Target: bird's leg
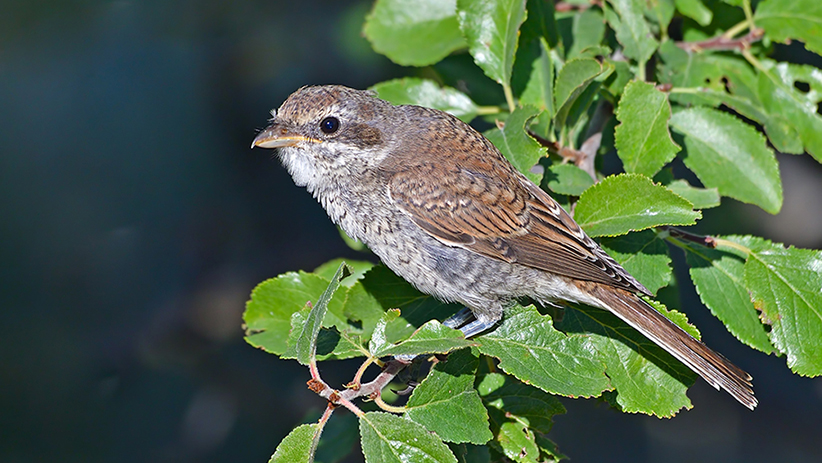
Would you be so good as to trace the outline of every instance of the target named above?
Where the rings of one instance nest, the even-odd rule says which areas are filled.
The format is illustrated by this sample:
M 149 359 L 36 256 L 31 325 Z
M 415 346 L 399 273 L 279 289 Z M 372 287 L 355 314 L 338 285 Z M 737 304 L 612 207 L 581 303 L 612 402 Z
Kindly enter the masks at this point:
M 453 315 L 442 322 L 442 324 L 450 328 L 457 329 L 466 324 L 470 320 L 474 317 L 473 312 L 469 309 L 467 307 L 463 307 L 462 309 Z
M 462 331 L 466 339 L 487 331 L 495 325 L 497 321 L 491 320 L 483 320 L 477 319 L 460 328 L 460 331 Z

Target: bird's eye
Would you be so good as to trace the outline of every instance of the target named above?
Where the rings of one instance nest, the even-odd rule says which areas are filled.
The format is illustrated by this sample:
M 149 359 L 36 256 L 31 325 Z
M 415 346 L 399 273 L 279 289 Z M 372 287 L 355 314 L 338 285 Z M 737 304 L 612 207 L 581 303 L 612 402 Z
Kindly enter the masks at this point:
M 334 117 L 327 117 L 322 120 L 320 124 L 320 128 L 323 132 L 327 134 L 331 134 L 335 132 L 339 129 L 340 123 L 338 119 Z

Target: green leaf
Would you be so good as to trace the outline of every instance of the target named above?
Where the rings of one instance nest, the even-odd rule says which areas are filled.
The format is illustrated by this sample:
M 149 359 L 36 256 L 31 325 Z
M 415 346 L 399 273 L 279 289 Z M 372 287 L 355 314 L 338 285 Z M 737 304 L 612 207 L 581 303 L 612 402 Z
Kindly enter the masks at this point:
M 340 266 L 344 262 L 348 267 L 351 274 L 339 282 L 343 285 L 350 288 L 359 280 L 363 277 L 365 273 L 373 267 L 373 263 L 366 261 L 360 261 L 338 258 L 326 262 L 315 269 L 311 272 L 330 281 Z
M 757 5 L 754 20 L 757 26 L 763 28 L 769 38 L 778 42 L 789 43 L 792 38 L 804 42 L 807 49 L 818 54 L 822 54 L 822 3 L 815 0 L 799 0 L 787 1 L 765 0 Z
M 668 96 L 671 101 L 687 106 L 695 104 L 709 105 L 716 107 L 723 103 L 748 118 L 761 122 L 765 121 L 768 117 L 759 99 L 757 89 L 757 76 L 749 63 L 740 57 L 706 51 L 701 53 L 690 53 L 680 48 L 672 41 L 668 40 L 660 46 L 659 54 L 664 63 L 659 72 L 660 82 L 669 83 L 678 88 L 700 89 L 700 92 L 673 92 Z
M 643 174 L 651 177 L 674 158 L 680 147 L 674 143 L 668 130 L 668 121 L 671 116 L 671 107 L 665 94 L 657 90 L 652 84 L 632 80 L 625 88 L 615 116 L 621 123 L 615 128 L 615 142 L 618 154 L 626 172 Z
M 573 16 L 571 29 L 570 46 L 566 45 L 566 59 L 570 61 L 575 58 L 579 58 L 583 50 L 600 45 L 604 38 L 606 30 L 606 25 L 601 11 L 593 8 L 589 8 Z
M 585 88 L 573 101 L 570 105 L 560 108 L 557 117 L 558 127 L 566 129 L 568 138 L 576 146 L 581 146 L 586 140 L 585 136 L 589 123 L 591 117 L 595 116 L 596 106 L 592 107 L 593 103 L 599 99 L 603 84 L 613 73 L 615 69 L 609 61 L 605 60 L 602 64 L 602 73 L 589 83 Z M 563 133 L 561 130 L 560 135 L 560 143 L 562 143 L 562 137 Z M 562 125 L 558 124 L 562 121 Z
M 246 328 L 246 341 L 252 345 L 278 355 L 284 354 L 286 348 L 286 341 L 289 335 L 292 314 L 299 311 L 310 301 L 316 301 L 329 285 L 330 281 L 319 276 L 301 271 L 287 273 L 261 283 L 252 291 L 251 300 L 247 303 L 243 318 Z M 324 322 L 325 326 L 336 325 L 343 328 L 348 326 L 342 313 L 344 296 L 340 294 L 331 300 Z
M 397 344 L 383 344 L 370 349 L 374 356 L 379 357 L 390 355 L 412 355 L 444 353 L 474 345 L 472 341 L 465 339 L 461 331 L 444 326 L 436 320 L 431 320 L 419 328 L 407 339 Z
M 759 73 L 758 86 L 759 97 L 770 118 L 764 127 L 774 142 L 773 131 L 784 131 L 802 141 L 798 150 L 785 150 L 780 146 L 775 144 L 781 151 L 796 153 L 801 152 L 801 146 L 819 162 L 822 162 L 822 119 L 817 112 L 817 106 L 822 100 L 822 76 L 817 68 L 787 63 L 776 64 L 764 59 L 761 64 L 768 67 Z M 810 86 L 810 92 L 802 93 L 794 87 L 800 82 Z M 792 149 L 798 146 L 789 145 Z
M 556 127 L 564 127 L 567 119 L 572 108 L 579 98 L 594 80 L 607 70 L 596 60 L 587 58 L 570 60 L 566 63 L 559 72 L 557 76 L 555 88 L 555 108 L 557 108 L 556 123 Z
M 352 329 L 339 331 L 336 327 L 330 328 L 321 328 L 317 337 L 316 358 L 320 360 L 337 359 L 344 359 L 356 357 L 367 356 L 368 352 L 362 345 L 370 338 L 371 330 L 366 333 L 357 333 Z M 286 351 L 280 356 L 284 359 L 297 359 L 295 347 L 307 324 L 312 307 L 309 303 L 304 308 L 291 316 L 291 330 L 288 337 Z M 384 313 L 380 309 L 380 314 Z
M 539 183 L 541 175 L 531 172 L 531 168 L 546 154 L 547 149 L 543 147 L 527 133 L 526 127 L 529 120 L 539 114 L 539 110 L 532 106 L 524 106 L 515 110 L 507 119 L 505 125 L 502 129 L 496 128 L 488 131 L 483 134 L 495 145 L 514 167 L 535 183 Z
M 378 322 L 373 332 L 369 345 L 369 350 L 372 354 L 386 348 L 392 346 L 386 335 L 386 331 L 387 325 L 398 318 L 401 312 L 400 309 L 388 309 Z
M 465 122 L 469 122 L 477 116 L 478 107 L 467 95 L 450 87 L 441 87 L 435 82 L 430 80 L 417 78 L 396 79 L 376 84 L 370 88 L 377 92 L 379 98 L 386 100 L 396 105 L 417 105 L 441 110 L 449 113 L 459 118 Z
M 468 348 L 450 353 L 446 361 L 437 363 L 428 375 L 414 390 L 408 402 L 406 416 L 413 421 L 420 424 L 447 442 L 483 444 L 492 438 L 488 425 L 488 414 L 473 385 L 479 360 Z
M 476 388 L 488 408 L 494 408 L 517 417 L 522 421 L 525 421 L 528 427 L 542 433 L 548 433 L 553 425 L 553 416 L 566 413 L 565 407 L 556 397 L 539 389 L 516 380 L 509 376 L 498 373 L 489 373 L 482 376 Z
M 671 182 L 665 185 L 668 189 L 681 196 L 693 204 L 694 209 L 704 209 L 716 207 L 720 205 L 720 196 L 717 188 L 699 188 L 691 186 L 686 180 L 680 179 Z
M 676 9 L 683 15 L 692 19 L 702 26 L 706 26 L 711 23 L 713 16 L 712 11 L 703 4 L 701 0 L 675 0 Z
M 594 181 L 589 174 L 575 165 L 571 164 L 555 164 L 550 166 L 546 175 L 548 179 L 548 187 L 556 193 L 573 196 L 580 196 L 585 190 L 593 185 Z
M 337 270 L 326 288 L 317 301 L 304 317 L 304 323 L 296 327 L 299 331 L 292 331 L 286 350 L 282 358 L 293 358 L 303 365 L 315 362 L 316 358 L 317 338 L 324 318 L 328 309 L 328 305 L 334 294 L 340 286 L 340 281 L 350 274 L 345 262 L 341 262 Z
M 554 85 L 554 67 L 550 49 L 544 38 L 540 38 L 540 56 L 533 62 L 530 77 L 526 86 L 520 98 L 520 104 L 534 106 L 546 112 L 549 118 L 554 116 L 554 109 L 553 93 Z
M 671 126 L 678 132 L 684 134 L 687 156 L 683 159 L 686 166 L 693 171 L 706 187 L 716 187 L 722 196 L 729 196 L 741 201 L 754 204 L 773 214 L 780 210 L 782 202 L 782 187 L 775 155 L 766 144 L 765 138 L 752 127 L 733 116 L 719 111 L 703 107 L 696 107 L 679 112 L 671 118 Z
M 760 86 L 766 86 L 763 90 L 769 102 L 773 100 L 773 95 L 789 96 L 794 92 L 792 80 L 780 91 L 776 91 L 772 88 L 773 82 L 759 82 L 759 79 L 769 80 L 768 76 L 757 75 L 749 63 L 737 56 L 709 52 L 689 53 L 679 48 L 671 41 L 666 41 L 660 48 L 660 56 L 665 63 L 659 76 L 661 82 L 670 83 L 676 87 L 688 87 L 699 92 L 672 92 L 669 97 L 672 101 L 687 106 L 699 104 L 717 107 L 724 105 L 742 115 L 764 126 L 767 134 L 778 151 L 789 153 L 803 153 L 803 143 L 792 120 L 796 115 L 782 114 L 780 109 L 767 109 L 759 98 Z M 813 141 L 813 133 L 808 133 L 808 137 Z M 774 75 L 776 81 L 782 80 L 779 76 Z
M 567 311 L 561 323 L 556 327 L 568 333 L 578 333 L 587 336 L 591 344 L 589 348 L 599 353 L 598 358 L 605 363 L 605 371 L 617 391 L 616 402 L 623 411 L 633 413 L 639 412 L 664 417 L 672 416 L 681 408 L 692 408 L 686 393 L 687 386 L 693 383 L 696 375 L 684 365 L 651 341 L 607 311 L 579 305 L 578 310 Z M 660 303 L 654 303 L 655 308 L 680 326 L 689 327 L 688 331 L 695 333 L 688 325 L 683 315 L 674 311 L 667 311 Z
M 519 28 L 526 18 L 525 0 L 457 0 L 457 12 L 460 28 L 468 42 L 469 50 L 476 63 L 485 73 L 488 77 L 504 86 L 508 86 L 511 80 L 514 58 L 517 49 Z
M 460 31 L 456 15 L 456 0 L 422 0 L 411 2 L 400 0 L 377 0 L 371 13 L 367 15 L 364 30 L 365 37 L 371 42 L 373 49 L 400 65 L 425 66 L 436 63 L 454 51 L 465 47 L 466 43 Z
M 318 424 L 303 424 L 292 430 L 280 443 L 268 463 L 309 463 L 313 461 L 313 451 L 312 447 L 314 435 L 318 428 Z
M 649 290 L 652 294 L 656 294 L 659 289 L 669 284 L 672 277 L 671 260 L 668 254 L 668 248 L 664 241 L 653 231 L 648 230 L 636 233 L 630 233 L 624 236 L 613 238 L 603 238 L 600 243 L 607 253 Z
M 385 309 L 376 298 L 374 295 L 367 291 L 362 281 L 357 281 L 348 289 L 342 311 L 342 315 L 347 319 L 348 325 L 342 327 L 338 326 L 342 331 L 361 336 L 365 341 L 369 338 L 377 322 L 384 313 Z
M 618 41 L 623 47 L 624 55 L 640 63 L 646 63 L 656 50 L 658 43 L 652 34 L 643 14 L 644 7 L 641 0 L 608 0 L 613 9 L 609 8 L 605 9 L 605 18 L 614 30 Z
M 489 413 L 492 424 L 494 428 L 495 440 L 489 443 L 490 447 L 507 457 L 505 461 L 513 461 L 519 463 L 538 463 L 540 449 L 536 442 L 536 433 L 525 424 L 514 416 L 507 416 L 502 410 L 490 409 Z
M 547 40 L 547 45 L 551 48 L 557 47 L 559 40 L 558 30 L 555 17 L 555 7 L 553 2 L 547 2 L 543 0 L 527 0 L 526 10 L 528 18 L 524 24 L 521 32 L 525 35 L 526 31 L 526 26 L 528 26 L 533 37 L 540 37 Z
M 693 225 L 701 216 L 701 212 L 693 210 L 689 202 L 661 185 L 655 184 L 645 176 L 634 174 L 623 174 L 607 177 L 601 182 L 586 190 L 580 198 L 575 210 L 575 218 L 589 236 L 616 236 L 661 225 Z
M 340 308 L 336 309 L 337 315 L 326 315 L 326 326 L 333 319 L 346 321 L 336 323 L 337 329 L 320 329 L 317 339 L 317 358 L 321 360 L 340 359 L 363 356 L 369 354 L 363 345 L 370 337 L 376 323 L 384 315 L 384 310 L 377 300 L 367 292 L 361 282 L 355 279 L 358 274 L 353 274 L 341 280 L 340 285 L 351 284 L 348 289 L 340 288 L 333 301 L 345 300 Z M 303 332 L 312 308 L 309 303 L 302 310 L 292 313 L 290 323 L 291 329 L 286 343 L 287 347 L 281 358 L 297 358 L 295 348 L 299 337 Z M 317 268 L 318 274 L 327 274 L 331 264 L 336 265 L 336 270 L 343 260 L 335 259 Z M 367 268 L 374 265 L 366 262 L 354 262 L 361 278 Z M 335 301 L 334 307 L 339 307 Z
M 347 332 L 341 332 L 334 328 L 322 328 L 318 334 L 317 345 L 317 353 L 316 358 L 321 361 L 332 359 L 336 360 L 367 356 L 369 352 L 365 349 L 364 344 L 368 337 L 358 334 Z M 304 325 L 308 311 L 304 310 L 296 313 L 292 315 L 292 331 L 287 344 L 293 345 L 292 336 L 299 332 L 298 328 Z M 285 355 L 280 358 L 286 358 Z
M 770 353 L 774 351 L 765 329 L 759 319 L 758 312 L 754 307 L 744 282 L 744 271 L 745 255 L 732 249 L 722 250 L 715 250 L 683 243 L 686 254 L 686 261 L 690 268 L 690 276 L 702 301 L 736 338 L 747 345 L 766 353 Z M 726 237 L 724 238 L 748 246 L 751 241 L 744 237 Z
M 690 324 L 685 314 L 672 309 L 673 310 L 668 310 L 666 306 L 663 303 L 645 296 L 640 297 L 653 308 L 671 320 L 681 328 L 697 340 L 701 340 L 701 334 L 696 327 Z
M 771 325 L 770 338 L 776 348 L 787 355 L 787 362 L 792 371 L 803 376 L 819 376 L 822 372 L 822 294 L 822 251 L 782 246 L 760 239 L 751 244 L 751 252 L 745 264 L 744 271 L 745 284 L 750 292 L 754 306 L 761 311 L 761 319 Z
M 369 412 L 361 416 L 359 425 L 361 437 L 362 449 L 367 462 L 392 463 L 435 463 L 458 462 L 450 450 L 435 434 L 430 433 L 422 426 L 412 421 L 391 414 L 379 412 Z
M 500 368 L 524 382 L 551 393 L 574 397 L 590 397 L 600 395 L 602 391 L 611 388 L 609 380 L 603 373 L 603 366 L 595 359 L 591 358 L 590 351 L 585 349 L 587 341 L 584 337 L 568 336 L 554 329 L 551 318 L 540 315 L 533 306 L 526 307 L 516 306 L 506 312 L 503 322 L 494 331 L 476 338 L 480 343 L 479 349 L 481 353 L 498 358 Z
M 644 9 L 645 7 L 644 15 L 647 21 L 649 21 L 653 26 L 654 31 L 660 31 L 668 29 L 675 12 L 675 7 L 674 0 L 644 0 Z
M 628 62 L 624 61 L 615 61 L 610 59 L 606 59 L 605 62 L 614 68 L 614 72 L 604 81 L 605 86 L 608 91 L 615 99 L 619 98 L 627 84 L 634 78 L 634 72 Z

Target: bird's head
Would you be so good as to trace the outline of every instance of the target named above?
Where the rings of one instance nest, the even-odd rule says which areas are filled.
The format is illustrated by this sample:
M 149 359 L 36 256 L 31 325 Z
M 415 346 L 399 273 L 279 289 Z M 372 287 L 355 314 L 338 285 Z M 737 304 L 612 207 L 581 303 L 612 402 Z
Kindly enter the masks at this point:
M 292 94 L 277 111 L 272 111 L 272 118 L 269 125 L 259 133 L 253 141 L 252 147 L 278 148 L 281 160 L 292 176 L 296 184 L 314 191 L 326 180 L 342 176 L 355 175 L 377 167 L 388 152 L 385 147 L 389 141 L 387 131 L 383 129 L 393 107 L 388 103 L 375 97 L 374 92 L 355 90 L 341 85 L 303 87 Z

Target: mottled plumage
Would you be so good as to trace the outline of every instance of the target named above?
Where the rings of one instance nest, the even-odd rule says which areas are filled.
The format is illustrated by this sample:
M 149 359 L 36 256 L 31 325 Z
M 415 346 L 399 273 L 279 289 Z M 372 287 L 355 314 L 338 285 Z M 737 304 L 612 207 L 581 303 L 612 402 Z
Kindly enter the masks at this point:
M 365 243 L 390 268 L 422 291 L 446 301 L 458 301 L 471 310 L 476 320 L 459 328 L 469 337 L 489 329 L 502 318 L 503 308 L 524 295 L 546 304 L 567 300 L 607 309 L 688 366 L 715 387 L 724 389 L 751 410 L 756 406 L 749 375 L 695 339 L 639 298 L 651 293 L 601 249 L 552 198 L 515 169 L 488 140 L 465 123 L 441 111 L 411 105 L 393 106 L 369 93 L 340 86 L 303 87 L 285 101 L 268 126 L 254 140 L 253 146 L 279 149 L 281 159 L 298 185 L 306 187 L 349 235 Z M 455 328 L 467 321 L 464 316 L 448 320 Z

